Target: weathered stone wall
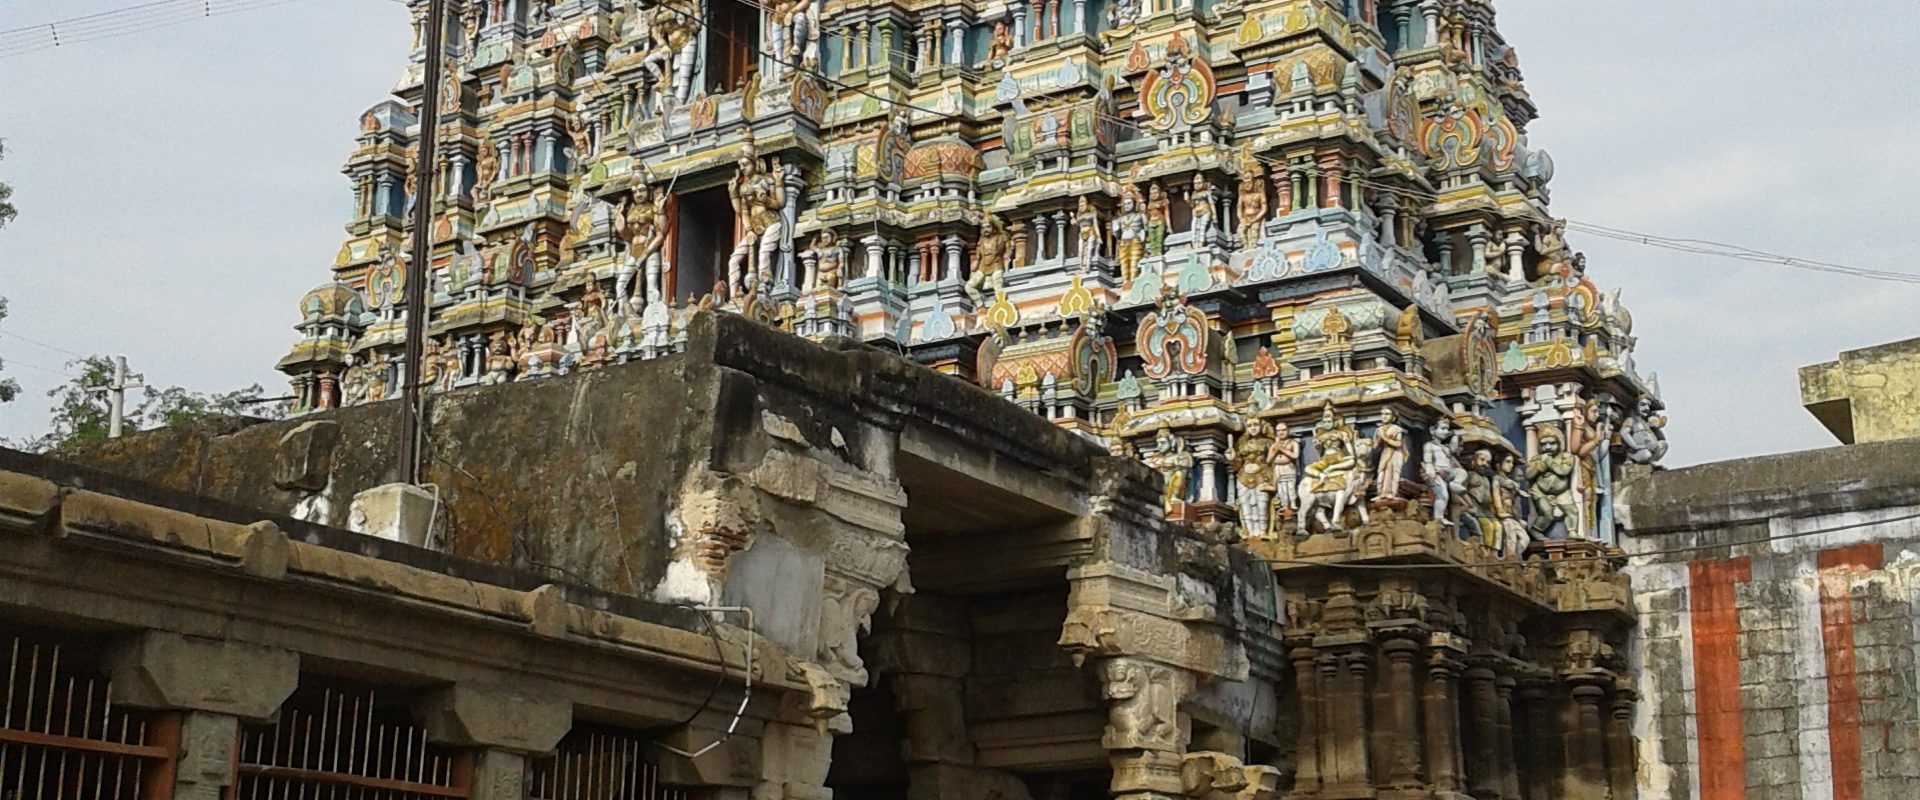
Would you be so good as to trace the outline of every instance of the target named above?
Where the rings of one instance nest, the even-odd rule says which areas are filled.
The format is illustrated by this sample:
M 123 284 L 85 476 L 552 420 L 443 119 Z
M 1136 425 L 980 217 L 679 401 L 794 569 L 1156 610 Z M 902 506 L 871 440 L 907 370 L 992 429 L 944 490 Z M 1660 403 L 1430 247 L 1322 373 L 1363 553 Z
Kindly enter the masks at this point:
M 1636 719 L 1643 796 L 1685 798 L 1902 798 L 1920 793 L 1920 443 L 1912 440 L 1719 463 L 1650 475 L 1622 495 L 1633 534 L 1623 546 L 1641 555 L 1629 566 L 1642 623 L 1632 656 L 1643 702 Z
M 1837 360 L 1800 369 L 1802 403 L 1842 442 L 1848 444 L 1885 441 L 1920 435 L 1920 338 L 1842 352 Z

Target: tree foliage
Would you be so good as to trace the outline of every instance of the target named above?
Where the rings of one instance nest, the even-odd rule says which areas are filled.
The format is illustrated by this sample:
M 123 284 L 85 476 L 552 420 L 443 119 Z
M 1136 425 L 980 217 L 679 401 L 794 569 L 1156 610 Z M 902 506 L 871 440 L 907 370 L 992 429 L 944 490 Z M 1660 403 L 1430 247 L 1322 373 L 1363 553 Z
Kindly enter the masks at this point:
M 123 405 L 123 428 L 128 432 L 153 428 L 189 425 L 220 417 L 281 418 L 285 413 L 285 404 L 264 397 L 264 388 L 256 384 L 235 391 L 207 394 L 176 387 L 131 389 Z M 111 399 L 105 387 L 112 384 L 115 363 L 104 355 L 72 360 L 65 365 L 78 376 L 46 393 L 53 400 L 50 428 L 44 436 L 20 444 L 26 449 L 41 452 L 57 450 L 106 439 L 110 431 Z
M 19 391 L 19 387 L 16 381 L 10 378 L 0 378 L 0 403 L 10 402 L 16 397 Z M 0 296 L 0 320 L 4 320 L 7 315 L 7 299 Z M 0 370 L 4 370 L 4 360 L 0 360 Z
M 11 200 L 13 190 L 11 186 L 5 183 L 0 183 L 0 228 L 13 221 L 17 216 L 17 210 Z M 5 145 L 4 140 L 0 140 L 0 159 L 4 158 Z

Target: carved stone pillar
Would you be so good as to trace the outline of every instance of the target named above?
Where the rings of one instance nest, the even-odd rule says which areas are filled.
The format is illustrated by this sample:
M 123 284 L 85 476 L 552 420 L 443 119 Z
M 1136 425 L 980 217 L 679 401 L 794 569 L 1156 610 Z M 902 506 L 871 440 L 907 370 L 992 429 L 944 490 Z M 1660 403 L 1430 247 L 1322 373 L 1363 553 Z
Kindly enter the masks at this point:
M 1035 246 L 1035 255 L 1036 261 L 1045 261 L 1050 257 L 1048 250 L 1048 233 L 1049 225 L 1043 214 L 1034 218 Z
M 1421 47 L 1432 47 L 1440 45 L 1439 38 L 1438 17 L 1440 12 L 1438 0 L 1422 0 L 1420 11 L 1424 20 L 1424 32 L 1421 43 Z
M 510 688 L 457 684 L 427 696 L 416 710 L 423 723 L 429 742 L 479 750 L 473 772 L 473 800 L 519 800 L 525 796 L 523 781 L 526 755 L 550 752 L 572 727 L 572 704 L 550 698 L 529 696 Z
M 1436 792 L 1457 792 L 1461 790 L 1462 756 L 1460 746 L 1457 684 L 1462 666 L 1446 648 L 1434 648 L 1428 653 L 1428 679 L 1422 694 L 1424 717 L 1424 737 L 1429 781 Z
M 1610 713 L 1606 721 L 1606 747 L 1607 767 L 1612 800 L 1629 800 L 1635 797 L 1637 787 L 1635 742 L 1632 730 L 1632 718 L 1635 699 L 1630 689 L 1617 689 L 1609 709 Z
M 1414 30 L 1410 24 L 1412 9 L 1408 6 L 1400 6 L 1393 9 L 1394 22 L 1397 33 L 1397 40 L 1400 46 L 1400 50 L 1412 49 L 1415 45 L 1413 38 Z
M 243 643 L 148 631 L 133 638 L 109 655 L 111 701 L 128 707 L 179 712 L 177 730 L 160 729 L 160 738 L 172 738 L 179 754 L 169 788 L 161 795 L 186 800 L 218 800 L 235 781 L 234 747 L 240 722 L 271 718 L 297 686 L 299 658 L 296 653 Z
M 1011 237 L 1013 265 L 1017 267 L 1027 266 L 1030 262 L 1027 248 L 1029 240 L 1031 226 L 1030 221 L 1023 220 L 1014 224 L 1012 228 Z
M 1028 32 L 1029 2 L 1025 0 L 1013 0 L 1013 47 L 1024 47 L 1028 41 Z
M 1573 687 L 1571 692 L 1574 703 L 1574 718 L 1568 741 L 1568 780 L 1566 784 L 1565 800 L 1607 800 L 1609 787 L 1606 766 L 1604 709 L 1607 694 L 1603 687 L 1589 683 L 1583 683 Z
M 1419 693 L 1418 666 L 1415 662 L 1420 648 L 1419 644 L 1403 635 L 1395 635 L 1381 645 L 1383 689 L 1375 694 L 1379 699 L 1377 721 L 1385 746 L 1381 773 L 1385 788 L 1418 789 L 1423 782 L 1420 733 L 1417 729 Z
M 1399 246 L 1399 241 L 1397 221 L 1399 210 L 1399 201 L 1395 196 L 1389 193 L 1385 193 L 1379 198 L 1377 209 L 1382 218 L 1380 237 L 1383 245 L 1390 248 Z
M 1065 210 L 1055 212 L 1053 216 L 1054 244 L 1054 258 L 1063 260 L 1066 256 L 1066 248 L 1069 237 L 1068 230 L 1068 215 Z
M 1515 729 L 1513 707 L 1513 694 L 1517 682 L 1511 677 L 1503 675 L 1496 679 L 1497 702 L 1495 706 L 1495 729 L 1497 738 L 1495 745 L 1496 770 L 1502 796 L 1511 800 L 1518 800 L 1521 796 L 1515 749 Z
M 1494 671 L 1481 664 L 1464 672 L 1466 707 L 1463 712 L 1462 724 L 1465 734 L 1462 750 L 1467 772 L 1469 791 L 1477 798 L 1484 800 L 1500 796 L 1501 782 L 1497 765 L 1497 712 L 1495 707 L 1499 700 Z
M 1323 195 L 1320 199 L 1320 206 L 1324 208 L 1334 208 L 1341 207 L 1342 181 L 1344 173 L 1344 165 L 1338 156 L 1331 156 L 1320 159 L 1319 166 L 1322 172 L 1324 183 Z
M 1521 685 L 1520 692 L 1523 707 L 1522 758 L 1522 780 L 1527 800 L 1551 800 L 1560 768 L 1560 763 L 1554 697 L 1551 683 L 1545 680 L 1531 679 Z
M 951 282 L 961 281 L 963 241 L 956 235 L 950 235 L 942 242 L 947 258 L 947 267 L 944 280 Z
M 1527 240 L 1524 234 L 1517 230 L 1510 230 L 1505 238 L 1505 243 L 1507 259 L 1507 274 L 1508 280 L 1516 282 L 1524 281 L 1526 276 L 1524 261 L 1524 257 Z
M 865 246 L 866 256 L 865 271 L 868 276 L 885 276 L 884 265 L 882 261 L 882 253 L 883 243 L 879 236 L 871 235 L 861 240 Z
M 947 46 L 949 63 L 955 66 L 962 66 L 966 65 L 965 44 L 965 38 L 966 24 L 957 18 L 948 22 Z
M 1299 702 L 1299 728 L 1295 736 L 1295 777 L 1291 796 L 1304 797 L 1317 795 L 1321 787 L 1321 754 L 1320 740 L 1323 724 L 1321 711 L 1324 703 L 1320 668 L 1318 664 L 1319 652 L 1311 647 L 1299 646 L 1291 648 L 1290 656 L 1294 671 L 1295 687 Z
M 1103 737 L 1103 746 L 1111 752 L 1112 775 L 1110 790 L 1115 797 L 1131 800 L 1156 800 L 1183 795 L 1180 766 L 1190 732 L 1177 707 L 1190 679 L 1185 671 L 1167 665 L 1130 658 L 1112 658 L 1102 663 L 1103 694 L 1109 703 L 1109 722 Z
M 1371 648 L 1361 643 L 1321 656 L 1320 663 L 1327 716 L 1322 731 L 1322 797 L 1363 797 L 1372 795 L 1367 706 L 1368 691 L 1367 682 L 1372 660 Z

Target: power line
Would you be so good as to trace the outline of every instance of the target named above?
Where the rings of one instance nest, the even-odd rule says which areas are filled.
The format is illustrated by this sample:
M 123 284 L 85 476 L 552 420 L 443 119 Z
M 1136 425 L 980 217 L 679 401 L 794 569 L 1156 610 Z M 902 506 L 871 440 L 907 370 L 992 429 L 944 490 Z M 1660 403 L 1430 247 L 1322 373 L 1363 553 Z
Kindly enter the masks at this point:
M 13 331 L 0 328 L 0 337 L 10 337 L 32 345 L 63 354 L 84 359 L 91 356 L 19 334 Z
M 135 34 L 203 19 L 288 4 L 298 0 L 161 0 L 155 2 L 97 14 L 13 29 L 0 34 L 0 59 L 81 43 Z

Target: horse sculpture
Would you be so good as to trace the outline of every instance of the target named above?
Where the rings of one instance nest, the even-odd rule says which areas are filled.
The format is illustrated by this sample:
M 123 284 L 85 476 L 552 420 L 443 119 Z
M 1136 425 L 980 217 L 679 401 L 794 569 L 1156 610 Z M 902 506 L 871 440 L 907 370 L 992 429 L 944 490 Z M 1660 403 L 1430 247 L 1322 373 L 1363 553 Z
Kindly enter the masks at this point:
M 1303 478 L 1298 485 L 1297 531 L 1300 536 L 1310 535 L 1309 520 L 1316 520 L 1323 531 L 1342 530 L 1346 511 L 1350 508 L 1357 512 L 1361 525 L 1368 524 L 1369 518 L 1364 502 L 1359 502 L 1370 484 L 1368 465 L 1372 447 L 1371 439 L 1358 439 L 1355 444 L 1351 465 L 1332 476 L 1324 472 L 1318 475 L 1310 474 Z M 1338 486 L 1330 489 L 1321 489 L 1319 485 L 1328 481 L 1330 476 Z

